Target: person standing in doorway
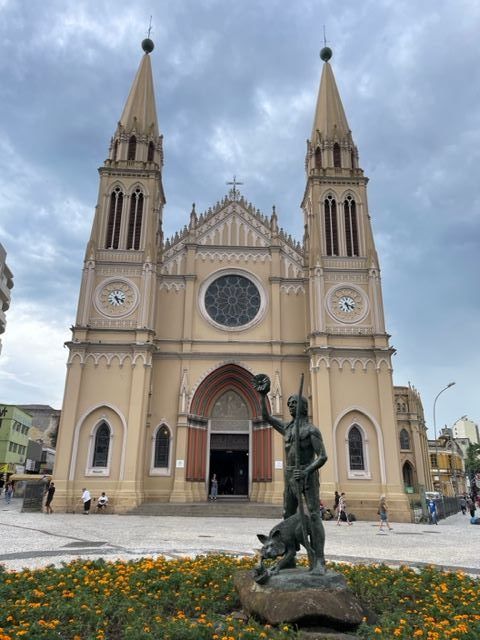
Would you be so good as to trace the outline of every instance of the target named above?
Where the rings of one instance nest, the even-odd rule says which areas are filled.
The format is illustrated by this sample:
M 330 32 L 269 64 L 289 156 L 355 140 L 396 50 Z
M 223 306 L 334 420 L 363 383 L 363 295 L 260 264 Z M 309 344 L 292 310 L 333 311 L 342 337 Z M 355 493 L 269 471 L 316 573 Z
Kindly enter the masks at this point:
M 432 524 L 438 525 L 437 512 L 437 510 L 435 502 L 433 499 L 430 499 L 428 503 L 428 507 L 431 521 Z
M 385 495 L 381 495 L 378 510 L 378 515 L 380 516 L 380 520 L 379 531 L 384 533 L 384 525 L 387 525 L 389 530 L 394 529 L 390 525 L 388 518 L 388 506 Z
M 90 510 L 91 504 L 91 495 L 87 488 L 83 488 L 82 491 L 82 497 L 81 497 L 83 504 L 83 514 L 88 515 Z
M 45 505 L 46 513 L 49 514 L 53 513 L 53 509 L 52 509 L 51 505 L 55 491 L 56 490 L 53 481 L 49 484 L 46 494 L 46 500 Z
M 214 473 L 211 480 L 211 489 L 210 498 L 212 501 L 216 501 L 218 493 L 218 481 L 215 473 Z

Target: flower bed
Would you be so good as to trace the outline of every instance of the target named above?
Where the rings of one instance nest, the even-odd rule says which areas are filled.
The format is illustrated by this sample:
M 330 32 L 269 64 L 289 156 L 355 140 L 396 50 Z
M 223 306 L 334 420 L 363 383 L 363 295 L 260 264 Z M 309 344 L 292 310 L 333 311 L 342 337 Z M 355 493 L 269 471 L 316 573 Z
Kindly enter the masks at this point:
M 166 640 L 256 640 L 260 638 L 284 640 L 298 636 L 288 624 L 276 629 L 243 617 L 231 578 L 235 571 L 253 566 L 254 559 L 237 559 L 219 554 L 189 559 L 168 561 L 161 557 L 133 562 L 76 561 L 58 568 L 50 566 L 42 570 L 14 572 L 0 571 L 0 640 L 12 640 L 23 637 L 27 640 L 141 640 L 155 638 Z M 335 569 L 344 573 L 351 587 L 369 611 L 369 624 L 365 621 L 357 633 L 362 638 L 392 638 L 436 640 L 479 639 L 480 633 L 480 597 L 476 581 L 460 573 L 445 573 L 430 567 L 418 573 L 408 568 L 390 569 L 384 566 L 366 566 L 334 565 Z

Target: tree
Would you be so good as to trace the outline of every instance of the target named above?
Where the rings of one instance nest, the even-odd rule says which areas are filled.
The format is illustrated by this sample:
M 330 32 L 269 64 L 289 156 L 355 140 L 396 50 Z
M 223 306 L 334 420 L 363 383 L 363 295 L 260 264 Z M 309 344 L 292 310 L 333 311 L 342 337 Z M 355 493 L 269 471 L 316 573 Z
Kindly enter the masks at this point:
M 465 463 L 465 469 L 466 475 L 470 478 L 470 482 L 471 490 L 472 495 L 476 496 L 477 492 L 477 487 L 475 479 L 475 474 L 480 472 L 480 444 L 471 443 L 468 447 L 466 454 Z

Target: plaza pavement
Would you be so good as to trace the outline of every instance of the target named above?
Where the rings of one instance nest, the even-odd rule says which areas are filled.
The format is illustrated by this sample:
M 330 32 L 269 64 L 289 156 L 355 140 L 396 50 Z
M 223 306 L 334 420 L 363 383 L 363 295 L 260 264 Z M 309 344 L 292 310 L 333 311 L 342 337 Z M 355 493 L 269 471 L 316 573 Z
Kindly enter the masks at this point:
M 205 518 L 99 514 L 93 512 L 89 515 L 58 513 L 21 513 L 21 500 L 15 499 L 7 506 L 2 497 L 0 504 L 0 563 L 8 570 L 32 569 L 82 558 L 114 560 L 119 559 L 130 560 L 146 556 L 162 555 L 171 558 L 218 552 L 240 555 L 251 555 L 260 545 L 256 537 L 256 533 L 267 533 L 278 520 L 254 518 Z M 478 549 L 480 526 L 471 525 L 468 517 L 460 513 L 441 521 L 438 526 L 419 524 L 392 523 L 394 530 L 386 534 L 379 533 L 377 524 L 370 522 L 355 522 L 352 526 L 338 525 L 333 521 L 325 522 L 327 560 L 359 562 L 384 562 L 391 565 L 406 564 L 417 566 L 424 564 L 435 564 L 447 569 L 459 569 L 474 575 L 480 575 L 480 555 Z

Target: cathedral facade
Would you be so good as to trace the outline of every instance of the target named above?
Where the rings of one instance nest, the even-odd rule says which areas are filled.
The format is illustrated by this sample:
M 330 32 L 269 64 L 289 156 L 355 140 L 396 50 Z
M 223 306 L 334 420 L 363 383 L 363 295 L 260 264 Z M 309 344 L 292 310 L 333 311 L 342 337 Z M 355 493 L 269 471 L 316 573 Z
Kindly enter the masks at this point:
M 58 440 L 55 473 L 57 505 L 71 506 L 86 485 L 94 495 L 105 490 L 120 513 L 145 502 L 199 502 L 208 500 L 210 478 L 216 473 L 220 495 L 244 497 L 259 503 L 282 503 L 284 465 L 282 437 L 262 420 L 259 398 L 252 386 L 252 375 L 265 372 L 271 379 L 270 408 L 273 415 L 286 418 L 288 396 L 296 392 L 303 372 L 311 420 L 322 432 L 329 460 L 321 471 L 321 498 L 329 504 L 335 490 L 346 491 L 349 506 L 359 518 L 375 518 L 379 495 L 387 494 L 393 520 L 410 520 L 409 502 L 404 490 L 392 376 L 392 350 L 385 327 L 380 270 L 370 222 L 365 178 L 332 72 L 329 49 L 322 50 L 323 68 L 306 159 L 306 183 L 302 204 L 305 232 L 301 244 L 282 231 L 275 210 L 266 216 L 240 194 L 237 182 L 225 197 L 199 216 L 193 207 L 188 225 L 166 241 L 162 235 L 165 198 L 162 181 L 163 149 L 157 122 L 150 54 L 154 43 L 144 41 L 144 54 L 100 174 L 99 197 L 85 259 L 76 321 L 69 349 L 65 395 Z

